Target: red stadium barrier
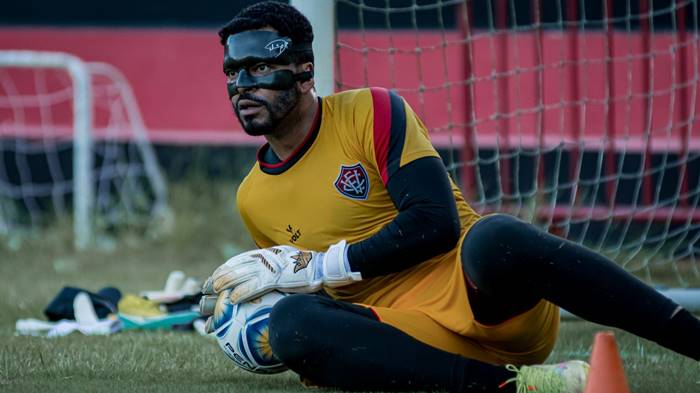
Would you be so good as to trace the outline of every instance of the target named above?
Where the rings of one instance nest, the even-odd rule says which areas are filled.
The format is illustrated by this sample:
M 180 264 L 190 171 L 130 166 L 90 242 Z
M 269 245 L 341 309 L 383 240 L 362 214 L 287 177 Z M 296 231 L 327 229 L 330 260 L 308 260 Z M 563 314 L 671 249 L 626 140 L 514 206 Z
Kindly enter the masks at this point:
M 612 31 L 578 33 L 578 44 L 572 49 L 570 42 L 577 33 L 556 31 L 508 34 L 509 48 L 520 48 L 503 59 L 498 69 L 503 73 L 494 78 L 492 60 L 493 45 L 504 45 L 491 35 L 474 32 L 470 44 L 473 51 L 471 69 L 475 101 L 473 119 L 468 116 L 464 85 L 464 41 L 457 30 L 446 34 L 426 32 L 417 37 L 413 32 L 394 32 L 390 37 L 380 32 L 340 31 L 338 40 L 351 47 L 389 48 L 389 39 L 396 50 L 393 60 L 382 50 L 371 50 L 367 53 L 341 48 L 341 80 L 345 88 L 373 85 L 397 88 L 424 120 L 438 146 L 461 144 L 467 125 L 472 125 L 480 146 L 489 146 L 496 142 L 526 146 L 583 140 L 594 147 L 614 130 L 617 138 L 624 136 L 626 149 L 645 149 L 643 133 L 647 116 L 628 116 L 653 110 L 651 150 L 700 150 L 700 140 L 695 136 L 691 138 L 681 120 L 694 110 L 678 103 L 678 95 L 687 94 L 687 90 L 672 86 L 672 59 L 667 49 L 677 33 L 631 34 Z M 22 49 L 62 51 L 74 54 L 87 61 L 107 62 L 121 70 L 132 85 L 151 137 L 155 142 L 172 143 L 257 144 L 259 140 L 245 136 L 228 105 L 221 65 L 222 50 L 214 31 L 184 29 L 54 28 L 0 27 L 0 49 Z M 623 104 L 605 102 L 607 88 L 620 92 L 629 89 L 635 94 Z M 649 71 L 654 73 L 654 98 L 650 104 L 644 89 Z M 652 72 L 640 54 L 649 48 L 658 50 Z M 605 63 L 606 47 L 612 47 L 614 57 L 628 56 L 630 60 Z M 590 59 L 584 73 L 575 61 L 562 64 L 562 52 L 567 60 Z M 370 80 L 364 80 L 363 67 L 357 65 L 366 64 L 374 68 Z M 577 90 L 577 85 L 561 75 L 579 78 L 579 85 L 585 83 L 585 93 Z M 682 70 L 695 69 L 690 56 L 684 56 Z M 579 99 L 586 94 L 585 113 L 578 113 Z M 574 109 L 583 119 L 563 113 Z M 453 113 L 449 113 L 444 102 L 450 99 Z M 419 57 L 413 49 L 418 45 L 423 48 Z M 700 100 L 695 100 L 696 110 L 700 108 Z M 495 94 L 506 95 L 496 101 Z M 420 64 L 423 73 L 415 72 Z M 542 53 L 532 49 L 539 45 Z

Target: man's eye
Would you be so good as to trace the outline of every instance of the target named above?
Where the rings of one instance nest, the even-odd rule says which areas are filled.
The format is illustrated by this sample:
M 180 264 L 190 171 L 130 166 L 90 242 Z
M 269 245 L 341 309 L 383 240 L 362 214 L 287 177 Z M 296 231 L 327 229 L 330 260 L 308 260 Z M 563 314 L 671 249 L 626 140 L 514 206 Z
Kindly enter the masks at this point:
M 234 80 L 236 79 L 238 75 L 238 71 L 230 70 L 226 70 L 225 73 L 226 77 L 230 80 Z
M 265 72 L 269 70 L 269 66 L 266 64 L 260 64 L 255 67 L 255 71 L 258 72 Z

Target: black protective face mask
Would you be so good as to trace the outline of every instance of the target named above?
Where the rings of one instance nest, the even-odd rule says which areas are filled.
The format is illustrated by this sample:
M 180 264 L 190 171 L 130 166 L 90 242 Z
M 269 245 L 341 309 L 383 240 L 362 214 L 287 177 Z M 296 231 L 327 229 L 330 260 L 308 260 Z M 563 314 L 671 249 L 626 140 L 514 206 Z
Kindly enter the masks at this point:
M 298 73 L 288 70 L 277 70 L 263 76 L 253 76 L 245 69 L 258 63 L 277 64 L 291 64 L 296 53 L 307 51 L 311 51 L 310 43 L 294 45 L 289 37 L 280 37 L 276 32 L 269 31 L 255 30 L 253 31 L 246 31 L 229 36 L 225 47 L 224 60 L 224 71 L 238 71 L 238 78 L 227 82 L 227 89 L 230 98 L 237 94 L 239 88 L 263 88 L 275 90 L 288 90 L 298 81 L 307 81 L 313 77 L 313 73 L 309 71 Z

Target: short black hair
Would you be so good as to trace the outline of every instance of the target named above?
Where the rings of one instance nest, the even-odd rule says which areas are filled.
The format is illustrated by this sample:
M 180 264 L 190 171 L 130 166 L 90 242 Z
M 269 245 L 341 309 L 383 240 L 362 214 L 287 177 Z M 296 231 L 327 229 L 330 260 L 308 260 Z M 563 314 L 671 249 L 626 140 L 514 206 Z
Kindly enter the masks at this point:
M 229 36 L 240 32 L 270 27 L 274 29 L 282 36 L 290 38 L 293 44 L 307 43 L 311 44 L 314 38 L 312 27 L 308 19 L 299 11 L 291 5 L 274 1 L 255 3 L 243 9 L 229 22 L 219 30 L 218 34 L 222 45 L 225 45 Z M 296 64 L 314 61 L 313 50 L 300 52 L 292 58 Z

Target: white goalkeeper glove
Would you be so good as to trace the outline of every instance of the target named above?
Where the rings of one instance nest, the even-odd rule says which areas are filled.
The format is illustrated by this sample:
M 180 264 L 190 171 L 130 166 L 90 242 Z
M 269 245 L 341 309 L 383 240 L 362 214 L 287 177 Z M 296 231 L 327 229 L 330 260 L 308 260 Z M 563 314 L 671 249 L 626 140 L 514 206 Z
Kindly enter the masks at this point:
M 224 307 L 225 302 L 229 301 L 230 290 L 225 290 L 217 295 L 205 295 L 200 298 L 199 309 L 200 314 L 204 317 L 207 317 L 204 328 L 204 331 L 208 334 L 212 333 L 225 322 L 222 318 L 231 316 L 225 314 L 226 307 Z
M 351 272 L 346 255 L 347 246 L 345 240 L 333 245 L 325 252 L 303 251 L 291 246 L 277 246 L 245 252 L 230 259 L 214 271 L 204 285 L 203 290 L 205 294 L 219 293 L 226 289 L 231 289 L 230 299 L 234 303 L 246 302 L 272 290 L 293 293 L 308 293 L 318 291 L 322 286 L 335 287 L 346 285 L 362 279 L 360 272 Z

